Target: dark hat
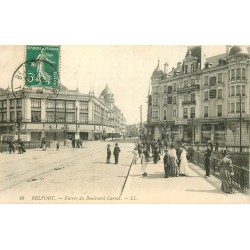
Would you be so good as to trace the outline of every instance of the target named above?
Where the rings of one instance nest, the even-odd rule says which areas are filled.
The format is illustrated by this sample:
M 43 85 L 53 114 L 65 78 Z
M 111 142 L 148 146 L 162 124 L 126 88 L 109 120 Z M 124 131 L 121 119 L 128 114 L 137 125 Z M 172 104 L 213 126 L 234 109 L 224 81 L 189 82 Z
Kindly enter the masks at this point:
M 108 148 L 110 145 L 111 144 L 107 144 Z

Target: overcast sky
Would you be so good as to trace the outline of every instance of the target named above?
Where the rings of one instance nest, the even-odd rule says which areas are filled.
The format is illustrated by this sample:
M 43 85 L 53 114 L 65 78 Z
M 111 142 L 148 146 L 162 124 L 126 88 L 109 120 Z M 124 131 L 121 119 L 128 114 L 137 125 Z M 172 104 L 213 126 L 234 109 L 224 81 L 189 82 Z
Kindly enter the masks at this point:
M 139 105 L 143 105 L 143 120 L 146 120 L 146 105 L 149 82 L 152 72 L 156 68 L 159 57 L 162 68 L 165 61 L 169 62 L 169 68 L 176 67 L 177 62 L 182 61 L 187 50 L 187 46 L 101 46 L 67 46 L 63 45 L 61 48 L 61 83 L 70 89 L 76 89 L 78 80 L 78 87 L 81 93 L 88 93 L 91 87 L 97 96 L 105 87 L 107 83 L 114 94 L 116 104 L 122 111 L 126 119 L 128 124 L 138 123 L 140 119 Z M 0 87 L 5 88 L 10 86 L 12 74 L 19 65 L 25 61 L 24 46 L 0 46 Z M 204 46 L 204 53 L 208 57 L 226 52 L 225 51 L 225 46 Z

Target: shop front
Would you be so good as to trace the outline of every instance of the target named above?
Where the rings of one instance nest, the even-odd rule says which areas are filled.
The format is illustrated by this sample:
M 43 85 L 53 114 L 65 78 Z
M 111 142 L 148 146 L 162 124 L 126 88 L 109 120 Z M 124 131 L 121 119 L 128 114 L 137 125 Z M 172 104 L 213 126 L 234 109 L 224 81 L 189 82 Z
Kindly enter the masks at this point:
M 226 141 L 226 136 L 225 123 L 218 123 L 220 124 L 215 124 L 214 129 L 214 141 L 215 143 L 219 143 L 221 145 L 225 145 Z
M 201 124 L 201 141 L 202 143 L 206 143 L 212 140 L 212 125 L 210 124 Z

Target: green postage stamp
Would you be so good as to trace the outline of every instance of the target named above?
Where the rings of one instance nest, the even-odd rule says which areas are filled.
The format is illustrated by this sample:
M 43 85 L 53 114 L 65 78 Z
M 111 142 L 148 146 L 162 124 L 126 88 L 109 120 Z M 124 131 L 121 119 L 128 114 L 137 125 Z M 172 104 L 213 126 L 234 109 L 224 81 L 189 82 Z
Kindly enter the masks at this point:
M 60 50 L 60 46 L 38 46 L 26 46 L 26 61 L 27 62 L 25 69 L 25 85 L 32 87 L 38 86 L 39 87 L 54 87 L 58 86 L 59 78 L 59 70 Z

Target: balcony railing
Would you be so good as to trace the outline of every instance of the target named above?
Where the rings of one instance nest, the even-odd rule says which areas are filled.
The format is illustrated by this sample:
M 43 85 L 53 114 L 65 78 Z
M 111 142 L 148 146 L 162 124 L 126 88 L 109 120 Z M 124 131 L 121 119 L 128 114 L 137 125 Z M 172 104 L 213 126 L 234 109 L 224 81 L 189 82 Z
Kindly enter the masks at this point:
M 200 90 L 200 85 L 194 85 L 185 87 L 179 89 L 178 92 L 178 93 L 182 94 L 181 93 L 189 92 L 193 91 Z
M 184 101 L 183 100 L 182 105 L 185 105 L 196 104 L 196 100 L 192 100 L 190 101 Z

